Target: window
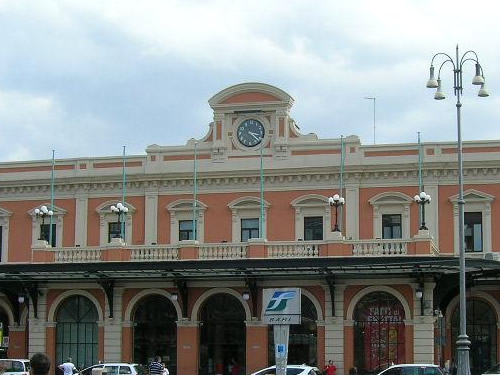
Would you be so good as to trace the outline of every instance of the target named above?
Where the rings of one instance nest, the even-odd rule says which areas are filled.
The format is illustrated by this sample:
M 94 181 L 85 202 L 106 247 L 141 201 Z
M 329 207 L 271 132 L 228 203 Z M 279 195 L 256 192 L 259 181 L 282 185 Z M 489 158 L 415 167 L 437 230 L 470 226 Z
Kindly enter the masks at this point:
M 192 240 L 194 239 L 193 226 L 193 220 L 179 220 L 179 241 L 188 240 Z
M 251 196 L 244 196 L 231 201 L 228 205 L 228 207 L 231 212 L 231 242 L 246 241 L 251 238 L 267 238 L 267 217 L 270 204 L 266 201 L 261 202 L 260 198 Z M 259 221 L 262 215 L 262 223 Z
M 110 243 L 113 238 L 120 238 L 121 236 L 121 229 L 122 223 L 114 222 L 109 222 L 108 225 L 108 243 L 109 241 Z M 126 239 L 126 227 L 125 225 L 124 232 L 124 236 Z
M 243 242 L 247 241 L 252 238 L 259 238 L 259 219 L 251 218 L 247 218 L 249 219 L 241 219 L 241 241 Z
M 49 242 L 50 234 L 50 224 L 41 224 L 40 227 L 40 239 L 43 239 L 50 243 L 51 247 L 56 247 L 56 224 L 52 222 L 52 237 L 50 241 Z
M 394 239 L 406 239 L 410 238 L 410 205 L 414 202 L 412 198 L 403 193 L 394 191 L 395 192 L 386 192 L 378 194 L 368 200 L 373 207 L 373 238 Z M 431 209 L 428 216 L 427 224 L 432 232 L 434 228 L 434 220 Z M 416 204 L 415 209 L 420 208 Z M 432 207 L 432 203 L 427 206 Z
M 398 239 L 402 238 L 402 219 L 401 214 L 382 214 L 382 239 Z
M 465 245 L 465 252 L 480 252 L 483 250 L 482 241 L 482 212 L 464 212 L 464 223 Z
M 205 211 L 207 207 L 204 203 L 198 200 L 196 202 L 195 215 L 193 215 L 193 199 L 179 199 L 169 204 L 166 208 L 170 217 L 170 243 L 174 244 L 187 240 L 195 240 L 200 243 L 204 243 L 204 223 Z M 196 231 L 197 232 L 193 233 L 193 218 L 195 219 Z
M 304 217 L 304 240 L 308 241 L 311 240 L 323 240 L 323 216 L 315 216 L 313 217 Z

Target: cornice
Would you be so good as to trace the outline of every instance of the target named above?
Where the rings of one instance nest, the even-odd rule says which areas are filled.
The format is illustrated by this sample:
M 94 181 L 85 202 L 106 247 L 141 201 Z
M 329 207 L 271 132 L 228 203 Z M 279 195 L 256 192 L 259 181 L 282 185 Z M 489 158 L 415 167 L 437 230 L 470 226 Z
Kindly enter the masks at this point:
M 337 166 L 335 171 L 327 171 L 331 168 L 308 168 L 264 170 L 264 185 L 266 190 L 277 190 L 294 189 L 298 190 L 315 189 L 330 189 L 338 187 L 340 180 L 340 172 Z M 418 171 L 403 169 L 372 169 L 352 167 L 346 169 L 343 175 L 343 180 L 346 185 L 367 187 L 376 186 L 413 186 L 418 184 Z M 260 189 L 260 170 L 199 173 L 197 180 L 199 193 L 210 193 L 240 191 L 251 191 Z M 127 196 L 141 196 L 148 192 L 157 192 L 161 194 L 173 194 L 188 193 L 193 190 L 193 177 L 184 173 L 169 178 L 159 175 L 132 176 L 131 180 L 126 182 Z M 81 179 L 77 181 L 69 178 L 55 182 L 54 194 L 58 199 L 79 196 L 120 196 L 122 189 L 122 182 L 117 180 L 85 181 Z M 0 185 L 0 200 L 37 199 L 44 199 L 50 195 L 50 182 L 35 184 L 31 181 L 27 182 L 19 181 L 2 181 Z M 464 168 L 465 183 L 486 184 L 498 183 L 498 176 L 500 172 L 500 166 L 474 166 Z M 456 169 L 439 166 L 435 168 L 425 168 L 422 172 L 423 183 L 431 183 L 435 185 L 451 185 L 457 183 L 458 173 Z

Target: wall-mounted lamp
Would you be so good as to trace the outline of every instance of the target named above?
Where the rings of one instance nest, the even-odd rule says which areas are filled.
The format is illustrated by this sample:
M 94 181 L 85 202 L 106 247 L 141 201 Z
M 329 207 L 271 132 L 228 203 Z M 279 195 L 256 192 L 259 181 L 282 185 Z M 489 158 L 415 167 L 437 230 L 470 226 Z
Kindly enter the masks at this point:
M 250 293 L 247 291 L 246 291 L 242 293 L 242 296 L 243 300 L 248 301 L 250 298 Z
M 171 300 L 173 301 L 177 301 L 178 299 L 178 294 L 176 293 L 172 293 L 171 296 Z
M 422 299 L 423 295 L 423 290 L 421 288 L 417 288 L 415 292 L 415 295 L 417 299 Z
M 433 311 L 434 315 L 435 316 L 439 318 L 443 318 L 443 314 L 441 310 L 439 309 L 437 309 Z
M 19 295 L 18 298 L 18 302 L 19 304 L 23 304 L 25 301 L 25 296 L 23 295 Z

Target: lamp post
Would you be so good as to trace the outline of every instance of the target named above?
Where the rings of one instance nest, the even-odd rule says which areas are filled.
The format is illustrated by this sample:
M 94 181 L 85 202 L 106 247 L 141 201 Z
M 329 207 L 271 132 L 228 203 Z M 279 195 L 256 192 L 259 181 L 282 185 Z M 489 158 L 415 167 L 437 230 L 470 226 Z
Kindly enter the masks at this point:
M 120 236 L 119 238 L 123 239 L 124 235 L 124 231 L 121 222 L 123 215 L 127 214 L 128 210 L 128 207 L 124 206 L 120 201 L 116 206 L 112 205 L 111 207 L 111 211 L 117 215 L 118 221 L 118 225 L 120 229 Z
M 419 204 L 421 207 L 422 220 L 420 225 L 419 230 L 428 230 L 425 223 L 425 205 L 430 203 L 431 201 L 431 196 L 423 191 L 422 192 L 414 197 L 415 202 Z
M 46 205 L 42 205 L 40 208 L 36 208 L 34 212 L 36 216 L 42 218 L 42 227 L 41 227 L 39 240 L 45 240 L 49 243 L 49 239 L 43 238 L 43 234 L 42 229 L 44 225 L 44 221 L 47 216 L 51 217 L 53 215 L 53 211 L 48 209 Z M 50 229 L 49 232 L 50 234 Z
M 465 273 L 465 247 L 464 224 L 464 206 L 465 202 L 463 196 L 463 155 L 461 133 L 461 103 L 460 99 L 463 90 L 462 83 L 462 75 L 463 67 L 466 62 L 471 62 L 475 63 L 476 72 L 472 80 L 472 85 L 481 85 L 477 96 L 484 97 L 490 96 L 484 85 L 485 81 L 482 68 L 479 62 L 476 52 L 469 50 L 459 57 L 459 49 L 457 44 L 456 49 L 455 61 L 450 55 L 443 53 L 438 53 L 433 56 L 430 67 L 430 76 L 426 86 L 429 88 L 437 88 L 434 99 L 441 100 L 446 97 L 442 90 L 440 73 L 443 66 L 450 62 L 453 68 L 454 88 L 454 93 L 457 99 L 456 104 L 457 112 L 457 129 L 458 139 L 457 143 L 458 165 L 458 173 L 459 193 L 458 197 L 459 219 L 459 238 L 460 294 L 459 298 L 460 302 L 460 332 L 456 343 L 457 347 L 457 367 L 458 375 L 470 375 L 470 364 L 469 360 L 470 342 L 466 332 L 466 296 Z M 439 67 L 437 81 L 434 77 L 434 61 L 436 57 L 440 57 L 442 61 Z
M 336 194 L 332 197 L 329 197 L 328 200 L 330 206 L 334 206 L 335 208 L 335 223 L 334 227 L 333 232 L 340 232 L 340 230 L 338 224 L 338 209 L 339 207 L 344 205 L 345 203 L 345 199 L 338 194 Z

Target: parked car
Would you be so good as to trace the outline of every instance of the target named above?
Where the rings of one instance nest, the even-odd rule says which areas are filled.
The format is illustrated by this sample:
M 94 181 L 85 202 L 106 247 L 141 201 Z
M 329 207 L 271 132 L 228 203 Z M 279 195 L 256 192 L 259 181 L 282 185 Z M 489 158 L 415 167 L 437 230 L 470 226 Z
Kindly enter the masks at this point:
M 102 363 L 95 365 L 91 366 L 84 369 L 79 372 L 79 375 L 92 375 L 92 369 L 105 369 L 108 375 L 145 375 L 146 372 L 143 366 L 137 364 L 123 363 Z
M 390 367 L 378 373 L 378 375 L 443 375 L 443 373 L 439 366 L 434 364 L 397 364 Z
M 499 363 L 494 366 L 490 368 L 483 373 L 483 375 L 500 375 L 500 363 Z
M 0 359 L 0 372 L 4 375 L 29 375 L 30 365 L 29 359 Z
M 321 373 L 318 368 L 312 366 L 304 365 L 287 365 L 286 375 L 320 375 Z M 253 373 L 250 375 L 276 375 L 276 366 L 271 366 Z

